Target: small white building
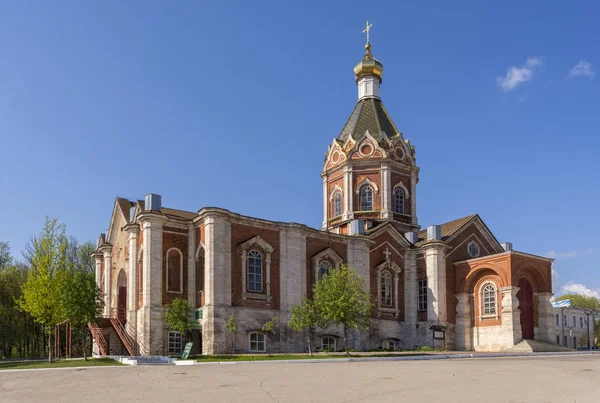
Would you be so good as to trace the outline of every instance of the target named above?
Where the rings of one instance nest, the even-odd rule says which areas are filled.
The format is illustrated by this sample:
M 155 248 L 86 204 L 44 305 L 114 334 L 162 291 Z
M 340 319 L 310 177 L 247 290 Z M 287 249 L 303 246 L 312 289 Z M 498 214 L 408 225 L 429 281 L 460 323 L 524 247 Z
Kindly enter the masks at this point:
M 586 349 L 594 346 L 594 329 L 593 310 L 572 306 L 571 307 L 569 299 L 553 303 L 554 320 L 556 332 L 555 340 L 557 344 L 569 348 L 575 349 L 582 348 Z

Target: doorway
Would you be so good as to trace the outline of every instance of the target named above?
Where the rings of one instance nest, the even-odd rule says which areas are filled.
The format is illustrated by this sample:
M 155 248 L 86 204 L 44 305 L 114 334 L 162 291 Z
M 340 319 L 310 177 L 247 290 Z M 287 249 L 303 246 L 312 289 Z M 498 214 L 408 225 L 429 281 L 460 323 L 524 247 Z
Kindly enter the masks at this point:
M 520 289 L 517 293 L 517 297 L 519 301 L 520 318 L 522 333 L 522 339 L 534 339 L 534 329 L 533 296 L 533 290 L 530 282 L 524 278 L 520 278 L 518 284 Z

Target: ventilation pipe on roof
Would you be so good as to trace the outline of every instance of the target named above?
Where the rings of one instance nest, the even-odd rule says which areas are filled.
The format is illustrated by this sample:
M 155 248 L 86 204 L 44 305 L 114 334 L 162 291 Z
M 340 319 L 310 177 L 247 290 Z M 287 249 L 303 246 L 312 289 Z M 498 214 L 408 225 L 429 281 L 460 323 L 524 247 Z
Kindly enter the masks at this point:
M 410 242 L 413 244 L 417 243 L 418 241 L 418 233 L 414 231 L 410 232 L 406 232 L 405 234 L 405 238 Z
M 137 207 L 134 206 L 130 207 L 129 222 L 134 222 L 135 220 L 135 212 L 136 208 Z
M 440 240 L 442 239 L 441 232 L 441 226 L 439 225 L 434 225 L 427 227 L 427 240 Z
M 502 248 L 506 251 L 512 251 L 513 249 L 513 244 L 510 242 L 505 242 L 501 244 Z
M 160 195 L 151 193 L 147 193 L 145 197 L 145 210 L 147 211 L 151 210 L 152 211 L 161 211 L 161 205 L 162 199 Z

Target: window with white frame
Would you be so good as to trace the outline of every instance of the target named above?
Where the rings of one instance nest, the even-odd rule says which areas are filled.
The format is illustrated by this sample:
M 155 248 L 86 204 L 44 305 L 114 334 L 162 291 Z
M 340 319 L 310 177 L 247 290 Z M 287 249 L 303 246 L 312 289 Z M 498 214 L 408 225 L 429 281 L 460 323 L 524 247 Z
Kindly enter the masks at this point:
M 397 213 L 404 213 L 404 205 L 405 197 L 404 190 L 399 187 L 395 189 L 394 194 L 394 198 L 395 202 L 394 206 L 395 210 L 393 210 Z
M 170 355 L 180 355 L 182 352 L 182 336 L 180 332 L 174 331 L 169 331 L 168 336 L 168 351 Z
M 474 258 L 479 256 L 480 254 L 480 250 L 479 245 L 475 242 L 473 241 L 468 244 L 468 252 L 470 256 Z
M 392 306 L 392 277 L 391 273 L 387 270 L 383 270 L 381 273 L 381 281 L 380 298 L 381 306 L 385 306 L 389 307 Z
M 487 283 L 483 285 L 482 294 L 482 308 L 484 316 L 496 316 L 496 290 L 495 286 L 491 283 Z
M 258 332 L 253 332 L 249 334 L 249 351 L 254 352 L 265 352 L 266 350 L 266 338 L 265 334 Z
M 321 351 L 336 351 L 336 340 L 334 337 L 330 336 L 326 336 L 321 339 Z
M 333 216 L 338 216 L 342 214 L 342 195 L 340 191 L 338 191 L 334 194 L 333 203 Z
M 383 350 L 396 350 L 396 341 L 394 340 L 385 340 L 383 343 Z
M 326 260 L 322 260 L 319 264 L 319 279 L 322 279 L 324 275 L 328 274 L 332 268 L 332 266 L 330 262 Z
M 428 284 L 427 286 L 427 281 L 426 279 L 424 280 L 419 280 L 418 283 L 418 311 L 421 312 L 426 312 L 427 310 L 427 292 Z
M 263 274 L 262 269 L 262 254 L 256 250 L 251 250 L 248 254 L 247 265 L 248 263 L 248 275 L 247 290 L 250 292 L 262 292 L 263 289 L 262 284 L 262 278 Z
M 373 191 L 372 187 L 368 186 L 364 186 L 361 190 L 361 210 L 364 211 L 369 211 L 373 210 Z
M 183 293 L 183 254 L 178 248 L 172 248 L 167 251 L 166 256 L 166 267 L 167 271 L 166 276 L 166 280 L 167 292 L 174 293 Z
M 583 317 L 578 318 L 580 319 L 580 328 L 583 328 Z

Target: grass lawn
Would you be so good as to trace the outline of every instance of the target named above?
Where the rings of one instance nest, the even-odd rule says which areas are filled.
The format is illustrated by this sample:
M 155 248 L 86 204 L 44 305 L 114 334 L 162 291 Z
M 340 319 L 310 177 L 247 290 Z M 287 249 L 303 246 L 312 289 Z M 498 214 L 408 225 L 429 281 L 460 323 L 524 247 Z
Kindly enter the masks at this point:
M 245 361 L 259 361 L 282 360 L 295 360 L 318 359 L 353 358 L 387 357 L 413 356 L 428 355 L 425 353 L 420 353 L 416 353 L 402 354 L 403 355 L 393 354 L 378 354 L 364 355 L 352 354 L 348 356 L 344 354 L 314 354 L 312 357 L 307 354 L 269 354 L 247 355 L 226 355 L 204 356 L 200 355 L 190 356 L 190 359 L 196 360 L 198 362 L 222 362 Z
M 111 366 L 124 365 L 117 361 L 107 358 L 94 358 L 87 361 L 82 359 L 62 360 L 58 360 L 51 363 L 40 361 L 36 361 L 4 362 L 0 361 L 0 370 L 17 369 L 28 369 L 51 368 L 87 367 L 92 366 Z

